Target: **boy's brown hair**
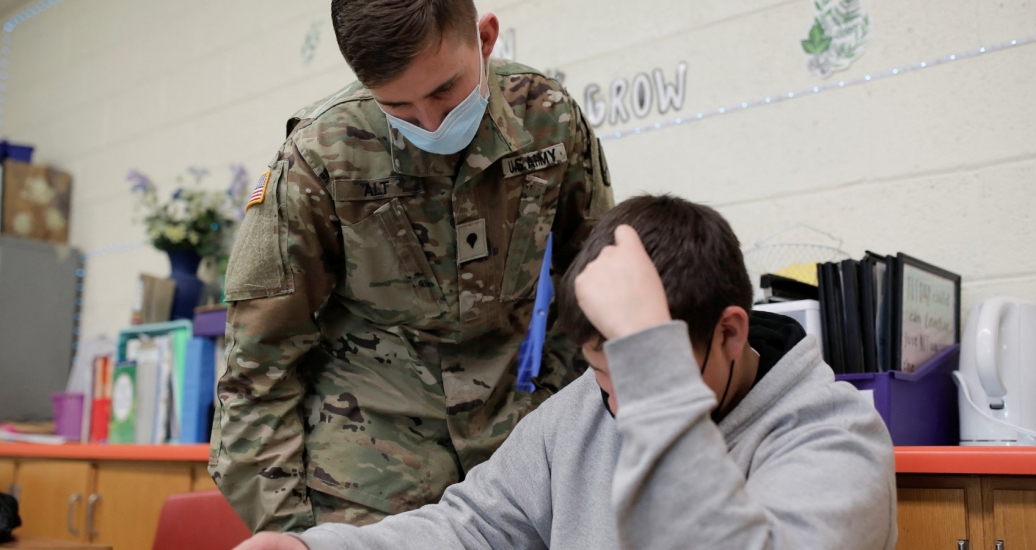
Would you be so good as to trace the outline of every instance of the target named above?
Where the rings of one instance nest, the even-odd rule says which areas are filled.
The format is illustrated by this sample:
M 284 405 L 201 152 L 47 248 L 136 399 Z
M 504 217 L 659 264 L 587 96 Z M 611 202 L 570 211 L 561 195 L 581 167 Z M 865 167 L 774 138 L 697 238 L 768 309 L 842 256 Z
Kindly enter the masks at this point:
M 377 87 L 393 80 L 405 72 L 415 58 L 428 47 L 440 42 L 447 32 L 469 44 L 476 43 L 477 12 L 473 0 L 332 0 L 331 6 L 332 22 L 340 50 L 360 82 L 367 87 Z
M 669 310 L 674 320 L 682 320 L 687 324 L 692 345 L 699 350 L 708 345 L 724 309 L 730 306 L 738 306 L 750 313 L 753 299 L 753 289 L 746 270 L 738 239 L 725 219 L 712 208 L 669 195 L 654 196 L 646 195 L 627 199 L 605 214 L 596 225 L 564 276 L 558 294 L 559 326 L 579 345 L 602 339 L 600 334 L 579 308 L 574 291 L 574 280 L 605 246 L 614 244 L 614 231 L 620 225 L 630 225 L 636 230 L 646 250 L 659 272 L 668 300 Z

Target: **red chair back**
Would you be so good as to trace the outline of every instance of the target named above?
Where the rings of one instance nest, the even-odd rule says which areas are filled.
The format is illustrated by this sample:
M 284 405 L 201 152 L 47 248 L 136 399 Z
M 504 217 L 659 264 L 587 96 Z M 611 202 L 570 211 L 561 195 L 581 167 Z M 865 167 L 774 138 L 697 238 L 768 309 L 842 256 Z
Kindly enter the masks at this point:
M 230 506 L 218 490 L 171 495 L 163 505 L 152 550 L 229 550 L 250 537 L 252 533 Z

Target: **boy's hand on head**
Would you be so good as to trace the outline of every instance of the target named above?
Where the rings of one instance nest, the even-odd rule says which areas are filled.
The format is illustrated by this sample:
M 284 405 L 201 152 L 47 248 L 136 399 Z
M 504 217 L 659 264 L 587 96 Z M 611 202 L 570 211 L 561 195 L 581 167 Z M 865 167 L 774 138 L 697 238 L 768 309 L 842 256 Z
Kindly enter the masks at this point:
M 301 540 L 284 534 L 269 532 L 259 533 L 235 547 L 234 550 L 308 550 L 308 548 Z
M 665 290 L 657 270 L 635 230 L 627 225 L 621 225 L 614 230 L 615 244 L 604 247 L 598 256 L 576 277 L 574 285 L 577 302 L 586 317 L 597 329 L 605 339 L 621 338 L 647 328 L 671 321 Z

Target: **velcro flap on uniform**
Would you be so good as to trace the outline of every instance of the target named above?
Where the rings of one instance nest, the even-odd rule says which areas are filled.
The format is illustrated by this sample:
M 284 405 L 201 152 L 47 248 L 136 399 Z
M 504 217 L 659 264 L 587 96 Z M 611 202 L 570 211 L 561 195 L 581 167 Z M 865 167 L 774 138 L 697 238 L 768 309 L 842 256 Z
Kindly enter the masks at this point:
M 280 161 L 260 182 L 265 190 L 265 199 L 249 208 L 238 230 L 229 260 L 225 284 L 226 301 L 235 301 L 276 296 L 294 292 L 294 281 L 288 263 L 287 245 L 288 222 L 284 212 L 289 171 L 287 161 Z
M 419 180 L 407 180 L 397 177 L 389 177 L 380 179 L 352 179 L 334 178 L 332 182 L 332 196 L 335 201 L 343 201 L 378 200 L 389 198 L 418 195 L 423 191 L 423 187 Z
M 552 146 L 516 157 L 503 159 L 502 163 L 503 173 L 505 178 L 523 174 L 539 170 L 562 163 L 567 162 L 567 152 L 563 143 L 560 143 Z

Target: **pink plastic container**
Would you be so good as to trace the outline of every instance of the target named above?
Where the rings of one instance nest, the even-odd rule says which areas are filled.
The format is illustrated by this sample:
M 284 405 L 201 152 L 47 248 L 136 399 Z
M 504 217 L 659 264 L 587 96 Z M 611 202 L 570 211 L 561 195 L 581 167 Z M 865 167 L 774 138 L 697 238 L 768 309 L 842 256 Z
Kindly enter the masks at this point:
M 63 437 L 68 441 L 80 441 L 81 437 L 83 406 L 83 393 L 52 393 L 55 430 L 55 434 Z

